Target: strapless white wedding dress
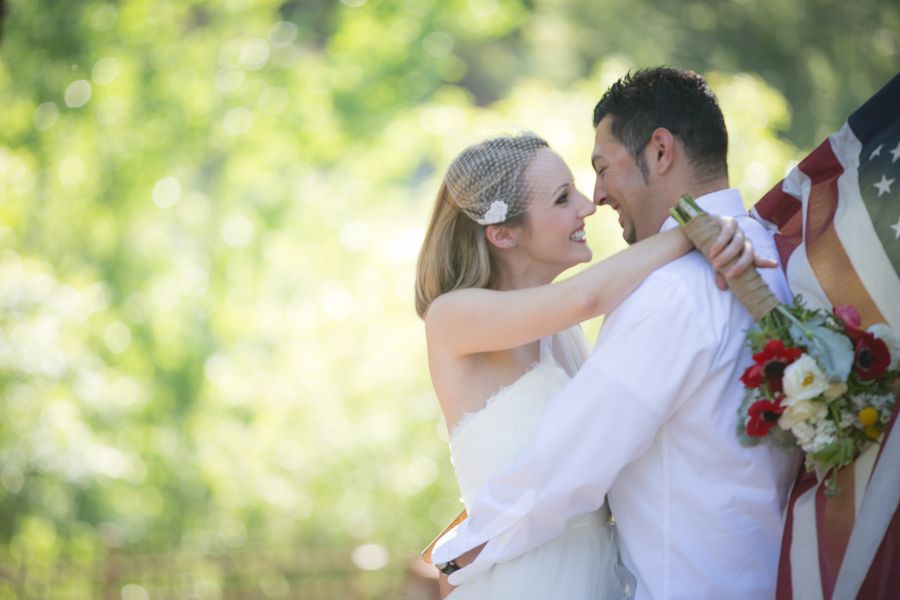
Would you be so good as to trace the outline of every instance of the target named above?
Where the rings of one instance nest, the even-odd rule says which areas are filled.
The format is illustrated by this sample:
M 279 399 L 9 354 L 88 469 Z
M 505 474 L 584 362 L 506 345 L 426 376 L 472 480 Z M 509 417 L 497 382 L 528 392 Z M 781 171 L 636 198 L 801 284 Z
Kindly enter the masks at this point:
M 579 326 L 540 341 L 540 360 L 516 381 L 495 393 L 481 410 L 463 416 L 450 433 L 450 450 L 464 504 L 469 508 L 482 485 L 492 477 L 501 473 L 532 447 L 544 409 L 555 393 L 565 385 L 585 360 L 588 352 L 586 341 Z M 455 589 L 446 600 L 551 600 L 616 599 L 633 597 L 634 579 L 620 562 L 614 528 L 605 503 L 599 510 L 572 518 L 565 532 L 556 538 L 514 559 L 498 564 Z

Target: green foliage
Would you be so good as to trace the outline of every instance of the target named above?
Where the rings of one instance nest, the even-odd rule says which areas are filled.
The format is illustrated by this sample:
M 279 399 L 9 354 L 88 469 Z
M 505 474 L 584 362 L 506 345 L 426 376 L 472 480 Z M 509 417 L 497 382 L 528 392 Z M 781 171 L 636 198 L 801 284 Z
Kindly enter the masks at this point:
M 0 47 L 0 447 L 0 568 L 100 558 L 113 548 L 158 552 L 221 553 L 246 546 L 353 546 L 372 542 L 390 548 L 394 565 L 415 554 L 460 508 L 440 417 L 428 379 L 421 327 L 411 303 L 415 259 L 441 171 L 462 145 L 504 127 L 528 128 L 544 135 L 569 162 L 583 191 L 592 188 L 590 113 L 602 89 L 629 68 L 664 62 L 704 71 L 721 100 L 732 136 L 731 178 L 751 202 L 778 180 L 787 167 L 894 73 L 899 9 L 887 2 L 827 8 L 817 0 L 798 3 L 612 1 L 324 0 L 136 0 L 77 2 L 11 1 Z M 622 247 L 614 218 L 598 214 L 588 236 L 600 256 Z

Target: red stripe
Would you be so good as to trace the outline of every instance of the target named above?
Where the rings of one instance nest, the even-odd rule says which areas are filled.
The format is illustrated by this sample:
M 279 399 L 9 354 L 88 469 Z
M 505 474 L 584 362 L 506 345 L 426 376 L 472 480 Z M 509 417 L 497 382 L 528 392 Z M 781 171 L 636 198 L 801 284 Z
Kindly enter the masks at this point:
M 825 495 L 825 485 L 819 485 L 815 494 L 815 515 L 817 535 L 819 570 L 823 597 L 827 599 L 831 598 L 840 563 L 833 566 L 829 551 L 829 545 L 825 539 L 826 527 L 826 503 L 828 499 Z
M 823 186 L 816 195 L 810 195 L 810 204 L 807 209 L 805 243 L 808 245 L 816 240 L 833 222 L 839 200 L 837 180 L 843 174 L 844 170 L 834 153 L 830 142 L 827 140 L 821 144 L 800 163 L 798 168 L 809 177 L 813 186 Z
M 817 532 L 817 541 L 819 549 L 820 576 L 822 581 L 823 597 L 830 598 L 845 555 L 856 517 L 855 506 L 855 464 L 850 464 L 837 471 L 837 481 L 841 491 L 839 495 L 829 497 L 824 495 L 825 487 L 823 483 L 817 491 L 816 501 Z
M 786 268 L 789 257 L 802 242 L 802 203 L 796 198 L 784 192 L 783 187 L 784 181 L 782 180 L 765 195 L 754 207 L 759 215 L 768 222 L 778 227 L 779 233 L 775 234 L 774 239 L 782 268 Z
M 781 180 L 755 204 L 754 208 L 760 216 L 780 229 L 800 211 L 802 207 L 800 200 L 795 197 L 784 192 L 783 188 L 784 180 Z
M 755 206 L 756 211 L 762 218 L 776 226 L 779 231 L 775 236 L 775 243 L 784 269 L 788 261 L 794 250 L 804 242 L 802 203 L 799 199 L 783 191 L 784 179 L 766 193 Z M 834 201 L 830 207 L 815 206 L 814 219 L 807 222 L 806 240 L 807 244 L 818 236 L 833 220 L 837 204 L 837 179 L 844 171 L 833 151 L 830 141 L 826 139 L 801 162 L 797 168 L 810 178 L 814 185 L 823 183 L 829 179 L 833 180 L 831 185 Z
M 870 600 L 897 600 L 900 596 L 900 553 L 900 511 L 895 511 L 885 535 L 878 549 L 865 579 L 856 598 Z
M 900 510 L 895 509 L 892 519 L 878 549 L 858 595 L 858 598 L 878 600 L 897 600 L 900 596 L 900 551 Z M 900 396 L 898 396 L 898 402 L 895 406 L 884 440 L 890 435 L 898 419 L 898 411 L 900 411 Z

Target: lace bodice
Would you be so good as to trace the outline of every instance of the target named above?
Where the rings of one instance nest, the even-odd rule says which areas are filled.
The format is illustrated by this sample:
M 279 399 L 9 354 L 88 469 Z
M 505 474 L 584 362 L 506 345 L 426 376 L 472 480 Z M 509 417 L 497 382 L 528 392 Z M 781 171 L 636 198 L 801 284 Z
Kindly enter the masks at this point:
M 557 391 L 566 384 L 587 356 L 587 346 L 580 328 L 576 327 L 541 340 L 540 360 L 516 381 L 493 394 L 481 410 L 463 416 L 450 434 L 450 451 L 464 504 L 469 507 L 480 487 L 489 479 L 505 470 L 533 445 L 545 407 Z

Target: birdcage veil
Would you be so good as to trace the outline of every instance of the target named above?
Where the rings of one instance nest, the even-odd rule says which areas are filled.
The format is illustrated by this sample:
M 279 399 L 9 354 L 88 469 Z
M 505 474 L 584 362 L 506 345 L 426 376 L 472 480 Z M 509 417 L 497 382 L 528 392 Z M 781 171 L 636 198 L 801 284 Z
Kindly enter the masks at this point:
M 525 212 L 527 208 L 529 193 L 528 184 L 524 172 L 533 157 L 540 149 L 549 147 L 547 142 L 530 131 L 516 134 L 499 135 L 470 146 L 461 152 L 451 164 L 446 174 L 445 181 L 450 198 L 467 216 L 480 225 L 487 225 L 503 223 Z

